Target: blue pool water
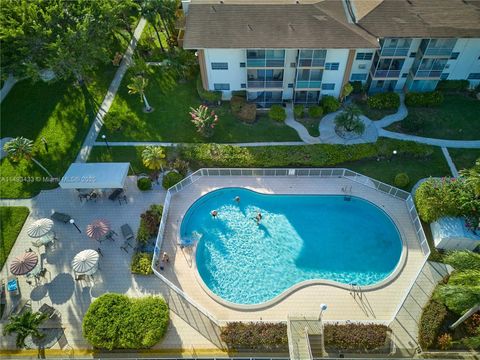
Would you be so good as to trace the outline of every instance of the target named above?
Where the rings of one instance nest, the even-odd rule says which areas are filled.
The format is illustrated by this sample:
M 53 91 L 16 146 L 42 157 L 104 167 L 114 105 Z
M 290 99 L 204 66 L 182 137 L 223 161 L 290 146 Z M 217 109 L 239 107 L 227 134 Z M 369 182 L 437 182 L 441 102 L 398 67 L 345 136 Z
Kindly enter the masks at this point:
M 191 242 L 192 238 L 197 240 L 196 262 L 200 276 L 211 291 L 225 300 L 239 304 L 257 304 L 270 300 L 295 284 L 305 280 L 324 279 L 346 284 L 371 285 L 384 279 L 396 268 L 403 246 L 396 226 L 385 212 L 368 201 L 355 197 L 346 202 L 344 196 L 310 195 L 267 195 L 240 188 L 224 188 L 207 194 L 195 202 L 186 213 L 180 229 L 182 241 Z M 255 217 L 259 211 L 264 216 L 258 225 Z M 209 213 L 215 209 L 219 214 L 214 219 Z M 239 204 L 234 200 L 237 195 L 241 198 Z

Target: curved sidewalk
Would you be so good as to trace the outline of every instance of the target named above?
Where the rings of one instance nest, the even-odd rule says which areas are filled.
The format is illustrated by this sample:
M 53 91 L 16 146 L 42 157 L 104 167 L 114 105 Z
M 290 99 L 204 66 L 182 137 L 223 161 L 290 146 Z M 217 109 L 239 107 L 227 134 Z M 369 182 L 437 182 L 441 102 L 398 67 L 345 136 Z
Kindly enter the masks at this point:
M 383 129 L 379 129 L 378 132 L 379 136 L 384 137 L 400 140 L 417 142 L 435 146 L 443 147 L 458 148 L 480 148 L 480 140 L 453 140 L 441 139 L 422 137 L 411 135 L 393 132 Z

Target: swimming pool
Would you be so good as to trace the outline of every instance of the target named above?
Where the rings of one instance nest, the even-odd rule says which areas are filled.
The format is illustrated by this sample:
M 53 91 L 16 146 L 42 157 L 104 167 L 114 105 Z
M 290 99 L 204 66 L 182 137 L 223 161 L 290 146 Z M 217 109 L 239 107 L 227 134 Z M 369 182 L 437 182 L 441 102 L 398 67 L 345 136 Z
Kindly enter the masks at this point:
M 393 220 L 381 209 L 368 201 L 352 196 L 347 198 L 339 195 L 267 195 L 241 188 L 223 188 L 209 193 L 197 200 L 188 210 L 183 219 L 180 230 L 181 241 L 187 243 L 197 239 L 195 258 L 198 272 L 205 285 L 216 295 L 231 303 L 249 305 L 262 303 L 270 300 L 296 284 L 308 280 L 327 280 L 344 284 L 373 285 L 387 278 L 396 268 L 402 254 L 402 241 Z M 260 211 L 262 218 L 257 225 L 256 216 Z M 218 213 L 215 218 L 210 214 L 214 209 Z M 234 200 L 238 195 L 240 202 Z

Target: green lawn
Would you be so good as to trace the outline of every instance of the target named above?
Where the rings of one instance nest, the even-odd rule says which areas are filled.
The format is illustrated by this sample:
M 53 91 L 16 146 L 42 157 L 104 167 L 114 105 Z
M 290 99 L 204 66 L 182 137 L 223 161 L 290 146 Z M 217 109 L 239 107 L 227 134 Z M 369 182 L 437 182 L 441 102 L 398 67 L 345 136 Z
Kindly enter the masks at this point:
M 175 78 L 161 68 L 156 68 L 145 93 L 150 104 L 156 110 L 147 114 L 142 111 L 143 106 L 138 95 L 129 95 L 127 87 L 131 73 L 127 73 L 123 83 L 105 120 L 105 131 L 110 141 L 154 141 L 194 143 L 205 142 L 227 143 L 240 142 L 273 141 L 296 141 L 300 140 L 295 130 L 283 124 L 279 124 L 265 116 L 258 116 L 258 121 L 252 125 L 245 124 L 233 116 L 230 110 L 229 103 L 225 102 L 219 107 L 211 107 L 220 118 L 213 137 L 206 139 L 201 136 L 196 130 L 189 115 L 190 107 L 196 107 L 201 103 L 196 90 L 195 81 L 177 82 Z
M 22 228 L 25 221 L 29 214 L 29 209 L 26 207 L 0 207 L 0 234 L 1 238 L 0 245 L 0 269 L 2 269 L 11 250 Z
M 458 170 L 472 168 L 475 164 L 478 159 L 480 159 L 480 149 L 457 149 L 449 148 L 448 150 L 451 157 Z
M 360 109 L 365 116 L 374 121 L 380 120 L 384 118 L 386 116 L 393 114 L 397 112 L 397 109 L 392 110 L 380 109 L 373 109 L 368 106 L 366 102 L 360 102 L 360 101 L 355 103 Z
M 480 140 L 480 101 L 462 94 L 445 94 L 445 101 L 440 107 L 434 108 L 418 108 L 408 107 L 409 114 L 407 118 L 401 122 L 393 124 L 386 129 L 389 130 L 413 134 L 419 136 L 443 139 L 464 140 Z M 420 130 L 412 132 L 402 128 L 401 123 L 409 120 L 420 122 Z
M 302 117 L 304 118 L 296 118 L 296 122 L 297 121 L 303 125 L 304 125 L 310 135 L 316 137 L 320 136 L 319 125 L 321 118 L 322 117 L 318 118 Z
M 35 83 L 25 80 L 15 85 L 1 105 L 1 137 L 14 137 L 21 136 L 34 140 L 35 152 L 35 158 L 39 161 L 56 177 L 61 177 L 76 156 L 92 121 L 101 103 L 116 70 L 113 66 L 102 66 L 96 74 L 89 77 L 87 88 L 75 85 L 71 82 L 60 81 L 49 84 L 39 81 Z M 0 186 L 0 198 L 26 198 L 36 195 L 40 190 L 52 188 L 57 185 L 44 181 L 43 177 L 47 176 L 38 166 L 31 162 L 23 160 L 18 163 L 13 163 L 8 159 L 2 159 L 0 166 L 1 179 Z M 48 153 L 41 140 L 42 136 L 46 139 L 48 146 Z

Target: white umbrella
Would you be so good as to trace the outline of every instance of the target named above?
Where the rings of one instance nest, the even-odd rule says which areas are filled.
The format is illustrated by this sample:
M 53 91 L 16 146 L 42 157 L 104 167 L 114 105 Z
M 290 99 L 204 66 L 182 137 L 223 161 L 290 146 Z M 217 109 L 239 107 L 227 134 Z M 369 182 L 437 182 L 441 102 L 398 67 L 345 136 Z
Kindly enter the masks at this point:
M 74 271 L 78 274 L 85 274 L 90 275 L 96 272 L 98 267 L 99 255 L 96 251 L 91 249 L 87 249 L 82 251 L 75 256 L 72 262 L 72 267 Z
M 38 238 L 43 236 L 51 231 L 53 226 L 53 222 L 52 220 L 47 218 L 43 218 L 38 220 L 34 222 L 28 227 L 27 232 L 28 235 L 33 238 Z

